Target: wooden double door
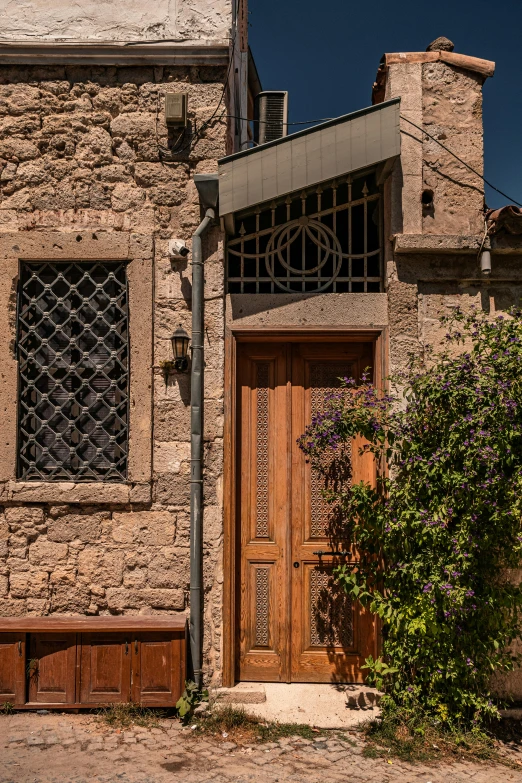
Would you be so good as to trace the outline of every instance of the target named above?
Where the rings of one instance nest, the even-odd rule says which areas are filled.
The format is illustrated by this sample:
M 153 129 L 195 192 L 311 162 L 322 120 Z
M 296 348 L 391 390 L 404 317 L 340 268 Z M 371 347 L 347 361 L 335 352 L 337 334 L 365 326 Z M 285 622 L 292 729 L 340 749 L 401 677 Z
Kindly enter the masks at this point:
M 296 442 L 314 416 L 321 413 L 330 394 L 341 387 L 340 377 L 360 378 L 365 368 L 373 366 L 373 343 L 353 342 L 283 342 L 239 343 L 237 356 L 238 406 L 237 435 L 237 539 L 238 587 L 236 595 L 236 679 L 245 681 L 360 682 L 365 679 L 361 667 L 368 655 L 375 654 L 376 636 L 373 618 L 341 590 L 332 575 L 333 567 L 344 562 L 356 562 L 357 555 L 343 538 L 343 522 L 322 494 L 323 477 L 312 469 Z M 376 480 L 372 456 L 358 453 L 362 442 L 354 440 L 343 457 L 353 482 Z

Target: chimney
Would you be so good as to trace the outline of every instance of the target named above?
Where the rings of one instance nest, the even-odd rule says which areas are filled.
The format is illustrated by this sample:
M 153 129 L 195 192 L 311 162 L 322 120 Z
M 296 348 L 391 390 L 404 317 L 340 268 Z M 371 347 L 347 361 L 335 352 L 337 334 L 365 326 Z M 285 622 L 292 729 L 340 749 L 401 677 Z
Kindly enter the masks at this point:
M 482 176 L 483 163 L 482 86 L 486 78 L 494 74 L 495 64 L 490 61 L 454 53 L 452 41 L 442 37 L 437 39 L 423 52 L 384 54 L 373 90 L 373 104 L 397 97 L 401 97 L 401 171 L 395 170 L 391 185 L 393 194 L 403 207 L 392 216 L 391 233 L 479 235 L 483 230 L 484 185 L 482 179 L 467 168 L 455 155 Z

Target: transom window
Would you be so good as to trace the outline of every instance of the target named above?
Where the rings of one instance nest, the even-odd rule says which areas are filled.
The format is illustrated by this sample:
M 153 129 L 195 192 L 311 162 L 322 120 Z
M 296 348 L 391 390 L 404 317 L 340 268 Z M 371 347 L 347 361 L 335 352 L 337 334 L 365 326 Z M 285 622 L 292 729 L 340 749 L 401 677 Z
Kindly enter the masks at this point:
M 382 245 L 379 189 L 373 172 L 343 177 L 235 215 L 235 235 L 229 238 L 227 244 L 227 284 L 229 293 L 273 293 L 378 292 L 382 290 Z
M 25 263 L 21 264 L 17 327 L 19 370 L 18 476 L 22 480 L 68 481 L 124 481 L 127 475 L 128 427 L 128 296 L 125 264 L 116 262 L 46 263 Z

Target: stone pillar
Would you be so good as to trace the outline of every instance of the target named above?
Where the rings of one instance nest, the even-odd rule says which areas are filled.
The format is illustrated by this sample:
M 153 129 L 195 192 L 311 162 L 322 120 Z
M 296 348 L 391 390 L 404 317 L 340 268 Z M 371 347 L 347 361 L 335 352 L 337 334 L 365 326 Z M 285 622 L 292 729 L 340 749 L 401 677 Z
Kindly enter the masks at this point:
M 483 170 L 482 86 L 487 75 L 493 75 L 494 63 L 442 50 L 436 51 L 430 48 L 428 52 L 385 54 L 374 89 L 374 101 L 401 97 L 401 164 L 395 167 L 391 187 L 391 234 L 479 234 L 483 229 L 484 184 L 481 178 Z M 432 138 L 418 129 L 423 128 Z

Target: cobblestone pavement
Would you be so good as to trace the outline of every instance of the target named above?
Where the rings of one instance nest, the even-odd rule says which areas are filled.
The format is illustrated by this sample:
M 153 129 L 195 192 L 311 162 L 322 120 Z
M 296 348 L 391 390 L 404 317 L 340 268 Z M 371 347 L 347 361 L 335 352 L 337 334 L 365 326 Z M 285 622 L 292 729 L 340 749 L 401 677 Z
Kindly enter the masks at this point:
M 241 747 L 227 741 L 209 740 L 188 729 L 182 729 L 176 720 L 163 720 L 159 728 L 118 731 L 99 723 L 94 716 L 23 713 L 0 717 L 0 783 L 175 783 L 180 780 L 200 783 L 396 783 L 522 783 L 522 772 L 505 767 L 482 764 L 460 763 L 428 766 L 408 764 L 394 760 L 366 758 L 362 753 L 363 746 L 356 733 L 340 735 L 336 732 L 325 732 L 312 741 L 297 737 L 282 739 L 278 742 Z

